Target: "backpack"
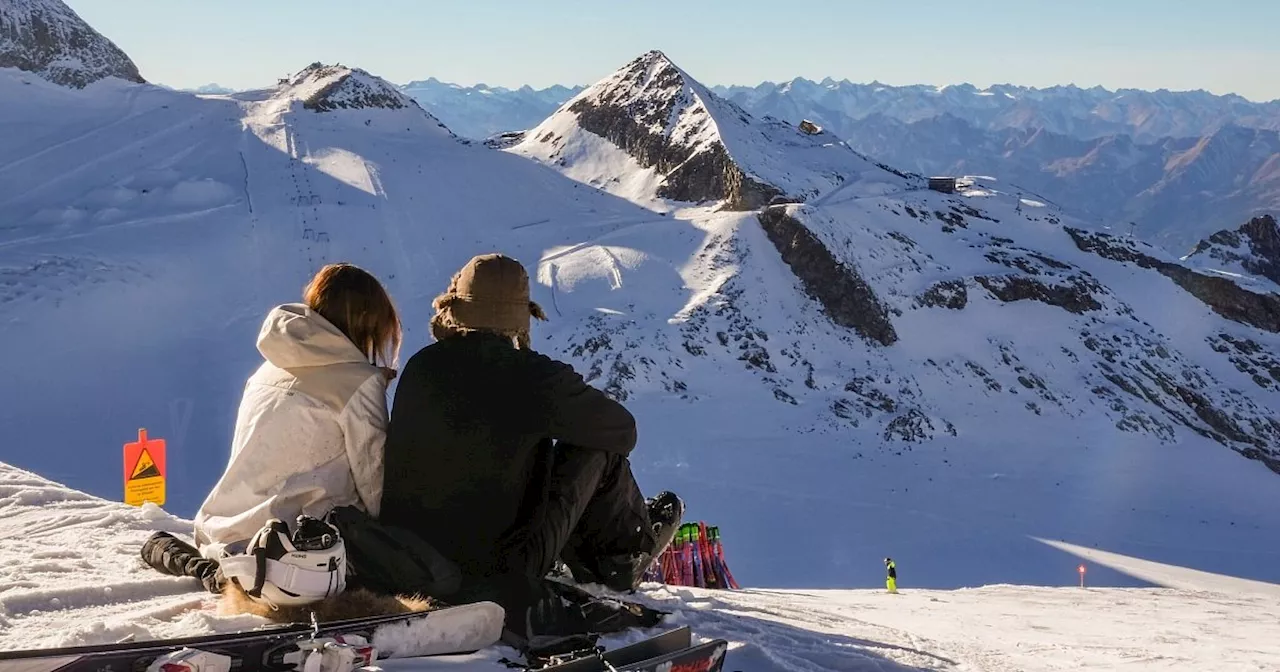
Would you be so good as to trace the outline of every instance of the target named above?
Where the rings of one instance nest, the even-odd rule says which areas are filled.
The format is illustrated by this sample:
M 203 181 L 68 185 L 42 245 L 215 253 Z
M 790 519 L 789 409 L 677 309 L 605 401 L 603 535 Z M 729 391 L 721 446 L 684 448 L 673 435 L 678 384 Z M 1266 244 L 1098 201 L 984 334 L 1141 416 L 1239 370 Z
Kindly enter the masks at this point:
M 363 511 L 354 507 L 338 507 L 329 513 L 327 519 L 338 530 L 346 544 L 347 561 L 349 577 L 352 582 L 375 593 L 390 595 L 415 595 L 443 599 L 455 593 L 461 584 L 461 570 L 436 549 L 413 532 L 379 522 Z

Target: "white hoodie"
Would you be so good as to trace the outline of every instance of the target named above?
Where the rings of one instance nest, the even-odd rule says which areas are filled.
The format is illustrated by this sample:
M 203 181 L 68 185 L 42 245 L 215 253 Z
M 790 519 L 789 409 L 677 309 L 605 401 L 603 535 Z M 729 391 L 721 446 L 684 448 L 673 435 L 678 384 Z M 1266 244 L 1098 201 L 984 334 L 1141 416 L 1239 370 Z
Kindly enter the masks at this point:
M 266 361 L 248 381 L 238 412 L 230 459 L 224 474 L 208 496 L 195 518 L 195 543 L 205 557 L 220 558 L 226 546 L 246 542 L 272 517 L 292 525 L 299 514 L 321 517 L 336 506 L 357 505 L 376 517 L 382 494 L 385 434 L 387 425 L 386 378 L 349 339 L 323 317 L 303 304 L 286 304 L 273 309 L 264 322 L 256 345 Z

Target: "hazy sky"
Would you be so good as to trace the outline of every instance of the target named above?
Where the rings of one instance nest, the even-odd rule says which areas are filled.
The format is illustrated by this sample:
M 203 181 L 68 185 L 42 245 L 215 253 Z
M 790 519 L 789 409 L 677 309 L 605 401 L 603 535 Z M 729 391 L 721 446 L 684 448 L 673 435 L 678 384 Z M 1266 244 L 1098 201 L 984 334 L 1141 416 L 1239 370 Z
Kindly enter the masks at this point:
M 131 55 L 149 80 L 183 88 L 214 82 L 239 89 L 266 85 L 317 60 L 361 67 L 397 83 L 434 76 L 445 81 L 510 86 L 591 83 L 648 49 L 658 48 L 706 84 L 743 84 L 829 76 L 863 82 L 948 84 L 967 81 L 980 86 L 1006 82 L 1031 86 L 1068 85 L 1235 92 L 1255 100 L 1280 99 L 1280 43 L 1273 32 L 1280 23 L 1280 0 L 845 0 L 794 2 L 771 0 L 650 0 L 646 2 L 541 0 L 67 0 L 78 13 Z

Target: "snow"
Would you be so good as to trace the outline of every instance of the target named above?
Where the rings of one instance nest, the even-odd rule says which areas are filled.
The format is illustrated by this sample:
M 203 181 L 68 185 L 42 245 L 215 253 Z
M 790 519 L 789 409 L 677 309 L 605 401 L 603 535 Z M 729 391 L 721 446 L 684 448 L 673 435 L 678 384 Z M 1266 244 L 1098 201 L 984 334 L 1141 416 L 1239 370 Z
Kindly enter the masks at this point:
M 526 140 L 513 149 L 514 153 L 530 156 L 542 156 L 550 161 L 552 157 L 532 149 L 534 142 L 543 143 L 542 138 L 557 138 L 552 144 L 557 146 L 555 158 L 557 165 L 564 165 L 564 175 L 659 212 L 668 211 L 673 207 L 657 197 L 657 192 L 665 176 L 653 169 L 641 166 L 635 158 L 597 135 L 576 131 L 576 124 L 570 115 L 551 118 L 525 136 Z
M 1063 584 L 1043 587 L 999 585 L 953 590 L 915 589 L 912 562 L 899 560 L 901 594 L 889 595 L 880 590 L 757 589 L 727 592 L 644 584 L 637 599 L 670 613 L 655 630 L 607 637 L 606 644 L 616 646 L 671 627 L 690 625 L 698 641 L 724 637 L 732 642 L 725 669 L 789 672 L 800 670 L 984 670 L 990 672 L 1072 669 L 1217 670 L 1270 669 L 1280 663 L 1280 586 L 1193 571 L 1085 548 L 1066 546 L 1091 567 L 1109 563 L 1159 579 L 1164 588 L 1071 588 L 1074 562 L 1062 563 Z M 142 566 L 136 548 L 152 529 L 186 533 L 191 525 L 150 506 L 134 508 L 93 498 L 20 470 L 0 465 L 0 563 L 0 650 L 110 642 L 132 635 L 135 639 L 232 631 L 266 625 L 256 617 L 220 615 L 193 580 L 163 577 Z M 383 661 L 385 670 L 501 670 L 499 659 L 515 653 L 499 646 L 470 655 Z

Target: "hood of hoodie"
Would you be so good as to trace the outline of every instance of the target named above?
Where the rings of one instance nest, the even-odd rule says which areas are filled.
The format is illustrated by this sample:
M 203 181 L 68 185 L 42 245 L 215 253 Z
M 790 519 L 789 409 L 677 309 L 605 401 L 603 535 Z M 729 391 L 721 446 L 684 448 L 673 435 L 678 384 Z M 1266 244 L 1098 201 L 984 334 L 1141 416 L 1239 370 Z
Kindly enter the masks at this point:
M 264 321 L 257 340 L 258 350 L 268 362 L 282 369 L 323 366 L 344 363 L 360 363 L 369 364 L 367 357 L 336 327 L 319 314 L 304 304 L 285 304 L 271 310 Z

